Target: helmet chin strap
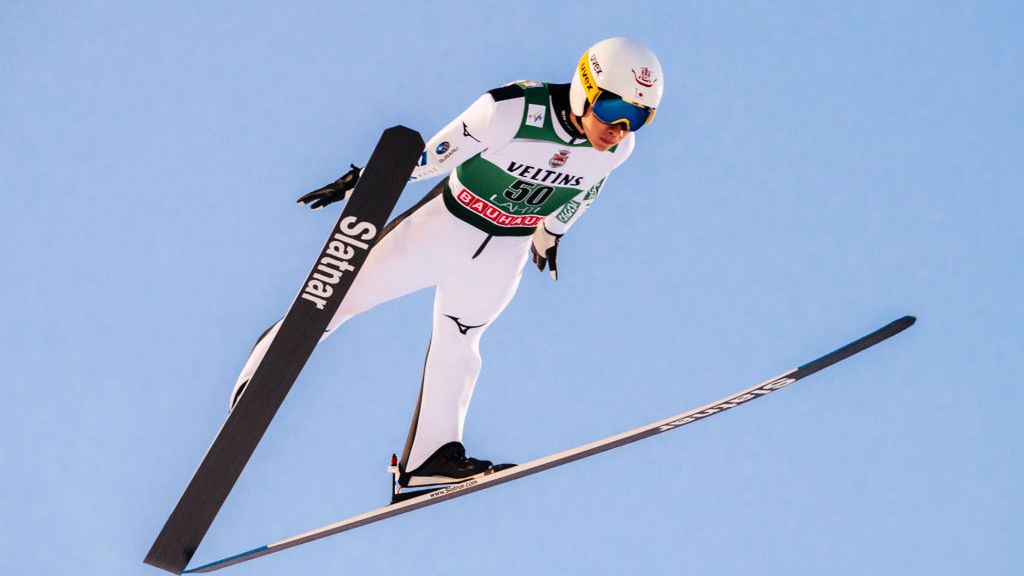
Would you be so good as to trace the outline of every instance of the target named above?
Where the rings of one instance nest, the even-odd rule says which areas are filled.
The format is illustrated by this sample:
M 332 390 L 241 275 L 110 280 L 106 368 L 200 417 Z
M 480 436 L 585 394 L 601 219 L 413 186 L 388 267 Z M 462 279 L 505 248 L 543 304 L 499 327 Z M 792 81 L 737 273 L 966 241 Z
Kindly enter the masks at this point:
M 582 115 L 577 116 L 570 111 L 571 116 L 574 120 L 574 127 L 576 127 L 580 135 L 586 138 L 586 133 L 583 127 L 583 116 L 585 116 L 590 109 L 591 105 L 589 101 L 585 99 L 584 102 L 583 112 Z
M 573 126 L 578 132 L 580 134 L 584 134 L 582 126 L 582 117 L 574 114 L 570 113 L 570 120 Z
M 583 128 L 583 124 L 582 117 L 574 115 L 570 109 L 569 114 L 570 121 L 577 134 L 572 135 L 581 139 L 587 139 L 586 133 Z
M 552 95 L 552 99 L 561 124 L 574 139 L 586 139 L 586 135 L 582 128 L 582 118 L 574 114 L 570 104 L 567 88 L 565 93 L 557 92 L 553 88 Z

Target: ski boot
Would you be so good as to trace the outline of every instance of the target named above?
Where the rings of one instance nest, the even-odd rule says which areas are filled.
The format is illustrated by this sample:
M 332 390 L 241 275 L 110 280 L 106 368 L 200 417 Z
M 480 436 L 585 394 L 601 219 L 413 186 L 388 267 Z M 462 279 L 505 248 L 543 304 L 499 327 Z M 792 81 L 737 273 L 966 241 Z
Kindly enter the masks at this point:
M 392 461 L 389 470 L 392 474 L 392 504 L 404 500 L 439 489 L 434 488 L 401 493 L 402 488 L 430 486 L 440 487 L 463 482 L 512 467 L 514 464 L 505 464 L 493 465 L 491 461 L 466 457 L 464 446 L 458 442 L 451 442 L 442 446 L 416 469 L 408 472 L 401 469 L 396 455 L 392 455 Z

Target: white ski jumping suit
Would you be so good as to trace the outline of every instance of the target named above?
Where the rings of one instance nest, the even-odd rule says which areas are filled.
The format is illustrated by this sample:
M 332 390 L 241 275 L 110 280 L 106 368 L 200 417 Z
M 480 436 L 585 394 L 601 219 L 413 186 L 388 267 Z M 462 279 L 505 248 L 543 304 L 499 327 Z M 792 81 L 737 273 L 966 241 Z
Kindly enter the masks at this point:
M 540 224 L 553 234 L 563 235 L 597 196 L 608 174 L 629 157 L 634 145 L 633 133 L 607 152 L 597 152 L 569 121 L 569 85 L 520 81 L 486 93 L 428 141 L 412 177 L 413 181 L 451 172 L 422 201 L 391 223 L 369 255 L 323 337 L 327 336 L 351 317 L 392 299 L 432 286 L 436 287 L 433 315 L 433 330 L 425 364 L 420 395 L 401 462 L 403 470 L 414 470 L 441 445 L 462 440 L 464 420 L 481 366 L 478 342 L 486 329 L 514 296 L 530 251 L 531 235 Z M 281 323 L 270 328 L 255 347 L 236 384 L 235 395 L 254 372 Z

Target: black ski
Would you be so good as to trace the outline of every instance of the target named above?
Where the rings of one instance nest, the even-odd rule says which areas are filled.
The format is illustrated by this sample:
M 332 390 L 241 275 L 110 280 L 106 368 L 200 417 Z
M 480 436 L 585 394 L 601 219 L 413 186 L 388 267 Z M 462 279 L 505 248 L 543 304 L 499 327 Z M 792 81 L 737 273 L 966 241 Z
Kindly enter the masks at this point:
M 176 574 L 184 570 L 294 382 L 311 354 L 383 229 L 424 147 L 421 134 L 402 126 L 395 126 L 384 131 L 337 223 L 285 317 L 263 360 L 254 373 L 244 393 L 230 414 L 145 558 L 146 563 Z
M 864 350 L 899 333 L 913 325 L 916 319 L 911 316 L 904 316 L 875 331 L 821 357 L 756 385 L 711 403 L 640 427 L 632 430 L 500 471 L 439 489 L 418 491 L 388 506 L 374 510 L 301 534 L 262 546 L 188 570 L 184 573 L 205 573 L 250 560 L 428 506 L 492 487 L 603 452 L 705 419 L 780 389 Z

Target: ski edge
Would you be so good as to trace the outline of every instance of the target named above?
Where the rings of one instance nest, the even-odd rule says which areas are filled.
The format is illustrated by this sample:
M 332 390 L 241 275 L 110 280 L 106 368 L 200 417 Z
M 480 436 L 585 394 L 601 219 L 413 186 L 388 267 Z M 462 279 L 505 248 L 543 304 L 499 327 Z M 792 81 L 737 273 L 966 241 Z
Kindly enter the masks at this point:
M 823 356 L 724 398 L 658 421 L 615 435 L 522 464 L 506 470 L 450 486 L 401 502 L 380 508 L 282 540 L 187 570 L 181 574 L 207 573 L 405 513 L 534 474 L 681 427 L 720 413 L 780 389 L 850 357 L 907 329 L 916 322 L 916 317 L 907 315 Z

